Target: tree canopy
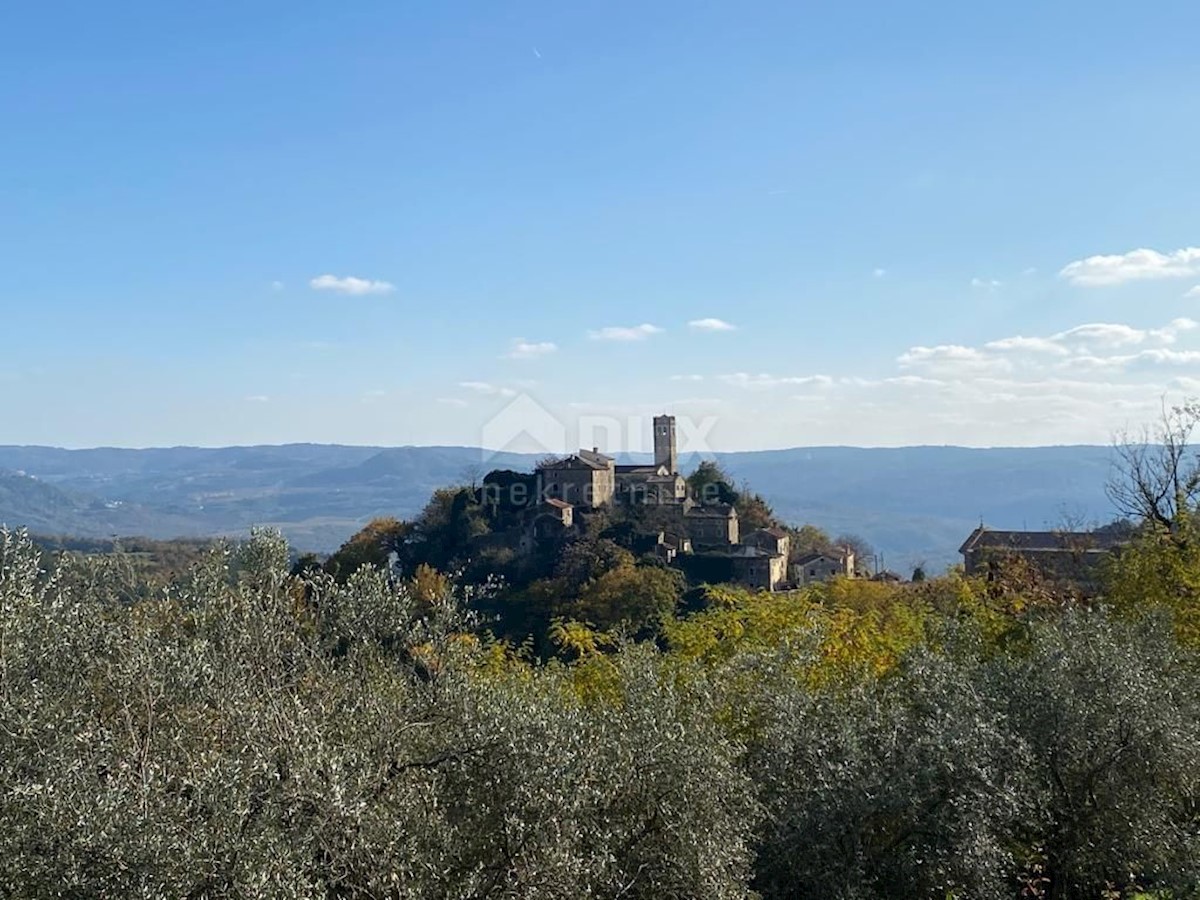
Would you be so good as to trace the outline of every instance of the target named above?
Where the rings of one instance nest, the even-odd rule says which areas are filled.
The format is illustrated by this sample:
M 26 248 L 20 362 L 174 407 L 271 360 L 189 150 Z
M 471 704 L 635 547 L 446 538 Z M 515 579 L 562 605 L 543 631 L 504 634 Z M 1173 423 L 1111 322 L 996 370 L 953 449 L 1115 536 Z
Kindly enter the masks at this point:
M 544 663 L 490 636 L 463 587 L 425 565 L 404 578 L 367 565 L 345 578 L 310 566 L 291 572 L 287 545 L 267 532 L 238 547 L 219 546 L 169 585 L 130 603 L 121 556 L 45 556 L 23 535 L 0 531 L 0 881 L 13 896 L 481 897 L 838 898 L 1189 896 L 1200 879 L 1195 810 L 1200 799 L 1200 660 L 1155 602 L 1083 606 L 953 574 L 903 586 L 847 579 L 794 595 L 713 587 L 694 613 L 675 606 L 671 572 L 597 540 L 561 558 L 556 576 L 582 589 L 550 631 L 559 659 Z M 651 640 L 634 641 L 637 622 L 652 619 Z M 1118 564 L 1142 566 L 1139 544 Z

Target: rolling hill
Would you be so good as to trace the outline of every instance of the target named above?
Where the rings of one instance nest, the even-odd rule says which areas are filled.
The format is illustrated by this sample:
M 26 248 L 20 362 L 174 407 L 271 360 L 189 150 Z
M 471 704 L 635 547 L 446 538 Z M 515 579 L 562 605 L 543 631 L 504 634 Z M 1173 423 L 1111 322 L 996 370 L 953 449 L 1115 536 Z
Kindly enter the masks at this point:
M 253 525 L 278 526 L 299 549 L 332 550 L 374 515 L 414 515 L 436 487 L 467 480 L 495 467 L 532 468 L 533 455 L 492 454 L 466 447 L 369 447 L 297 444 L 222 448 L 92 449 L 80 450 L 27 446 L 0 446 L 0 522 L 41 532 L 88 536 L 135 535 L 165 537 L 245 533 Z M 920 560 L 936 568 L 955 561 L 957 545 L 981 519 L 994 527 L 1039 528 L 1057 525 L 1067 517 L 1098 523 L 1112 518 L 1104 487 L 1110 473 L 1111 449 L 1097 446 L 977 449 L 946 447 L 875 448 L 825 447 L 719 454 L 717 458 L 735 478 L 763 494 L 787 522 L 812 523 L 835 533 L 855 532 L 876 546 L 885 566 L 904 571 Z

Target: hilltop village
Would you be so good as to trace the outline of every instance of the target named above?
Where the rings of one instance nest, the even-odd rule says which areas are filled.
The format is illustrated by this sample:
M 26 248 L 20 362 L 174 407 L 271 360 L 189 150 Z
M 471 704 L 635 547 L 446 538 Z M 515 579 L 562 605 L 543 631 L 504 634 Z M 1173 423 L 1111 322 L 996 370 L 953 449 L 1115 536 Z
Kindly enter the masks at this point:
M 623 465 L 595 448 L 541 461 L 531 474 L 498 469 L 485 475 L 477 498 L 491 525 L 491 533 L 477 537 L 475 549 L 506 548 L 522 555 L 555 553 L 563 544 L 588 534 L 590 522 L 615 510 L 628 514 L 630 544 L 642 554 L 650 553 L 684 572 L 692 582 L 736 583 L 768 591 L 855 573 L 855 554 L 845 547 L 790 560 L 791 539 L 787 531 L 774 525 L 743 532 L 730 487 L 717 481 L 693 486 L 679 473 L 675 418 L 667 414 L 653 418 L 653 463 L 641 465 Z

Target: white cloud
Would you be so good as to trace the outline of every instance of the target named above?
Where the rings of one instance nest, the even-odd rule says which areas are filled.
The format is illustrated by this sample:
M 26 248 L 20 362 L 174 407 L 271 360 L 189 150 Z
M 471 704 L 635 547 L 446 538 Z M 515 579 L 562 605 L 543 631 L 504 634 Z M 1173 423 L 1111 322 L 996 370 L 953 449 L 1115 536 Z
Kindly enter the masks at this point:
M 1128 365 L 1151 366 L 1166 366 L 1195 365 L 1200 364 L 1200 351 L 1194 350 L 1177 350 L 1165 348 L 1156 348 L 1141 351 L 1128 360 Z
M 553 353 L 558 349 L 557 345 L 551 342 L 530 342 L 522 338 L 517 338 L 512 341 L 510 349 L 506 356 L 510 359 L 535 359 Z
M 1192 364 L 1200 358 L 1200 352 L 1172 349 L 1182 335 L 1200 327 L 1200 323 L 1188 318 L 1177 318 L 1161 328 L 1143 329 L 1120 323 L 1086 323 L 1045 337 L 1020 335 L 992 340 L 978 347 L 956 345 L 922 346 L 910 348 L 896 360 L 903 369 L 916 369 L 930 374 L 972 378 L 1020 371 L 1025 373 L 1057 369 L 1081 372 L 1117 371 Z
M 1151 330 L 1149 334 L 1162 340 L 1167 343 L 1172 343 L 1176 340 L 1180 333 L 1193 330 L 1200 326 L 1200 324 L 1194 320 L 1184 317 L 1173 319 L 1165 328 Z
M 1000 332 L 974 343 L 930 340 L 928 346 L 912 347 L 880 371 L 847 369 L 837 377 L 771 368 L 716 371 L 680 366 L 660 376 L 677 393 L 700 394 L 688 385 L 711 385 L 708 398 L 696 398 L 678 415 L 719 416 L 711 444 L 722 449 L 826 444 L 891 444 L 934 443 L 988 445 L 1103 443 L 1123 426 L 1152 419 L 1165 395 L 1170 404 L 1200 393 L 1200 328 L 1189 319 L 1170 322 L 1165 315 L 1160 322 L 1089 322 L 1060 330 L 1010 335 Z M 563 416 L 595 415 L 600 406 L 620 421 L 620 416 L 660 413 L 662 400 L 614 395 L 607 405 L 593 401 L 562 405 Z M 494 383 L 476 382 L 456 392 L 475 408 L 508 403 L 495 392 L 518 385 L 506 377 Z M 447 420 L 466 416 L 468 409 L 449 412 Z
M 938 345 L 933 347 L 917 346 L 911 348 L 897 358 L 897 363 L 903 368 L 921 368 L 944 373 L 980 373 L 988 371 L 998 372 L 1009 371 L 1013 364 L 1007 359 L 990 354 L 976 348 L 959 345 Z
M 900 356 L 897 361 L 903 366 L 922 363 L 935 360 L 974 361 L 983 357 L 978 349 L 960 345 L 938 345 L 933 347 L 919 346 L 913 347 Z
M 1095 345 L 1106 347 L 1118 347 L 1141 343 L 1147 338 L 1147 332 L 1124 324 L 1106 323 L 1087 323 L 1058 333 L 1052 336 L 1050 340 L 1061 343 Z
M 1053 335 L 1048 340 L 1057 344 L 1070 347 L 1087 346 L 1112 348 L 1137 345 L 1152 341 L 1170 344 L 1175 342 L 1181 333 L 1195 329 L 1199 324 L 1190 318 L 1176 318 L 1162 328 L 1143 330 L 1125 324 L 1107 323 L 1090 323 L 1078 326 Z
M 882 384 L 906 387 L 944 387 L 947 383 L 940 380 L 927 378 L 919 376 L 906 375 L 904 376 L 896 376 L 884 379 Z
M 984 345 L 985 349 L 1000 352 L 1020 352 L 1047 353 L 1053 355 L 1064 355 L 1068 353 L 1067 349 L 1051 338 L 1015 336 L 989 342 Z
M 492 384 L 487 382 L 473 381 L 464 381 L 459 383 L 460 387 L 482 395 L 489 396 L 511 397 L 515 396 L 517 392 L 513 389 Z
M 257 403 L 267 403 L 271 399 L 266 395 L 251 395 L 244 398 L 246 402 Z
M 797 376 L 775 376 L 765 373 L 754 374 L 742 372 L 737 372 L 718 376 L 719 380 L 729 385 L 745 389 L 768 389 L 786 385 L 796 386 L 801 385 L 829 386 L 833 383 L 833 379 L 825 375 Z
M 718 318 L 705 318 L 694 320 L 688 322 L 688 326 L 695 330 L 715 332 L 736 330 L 736 326 Z
M 979 288 L 991 290 L 997 289 L 1002 285 L 1001 281 L 993 279 L 984 279 L 976 277 L 971 279 L 970 285 L 974 288 Z
M 1098 371 L 1108 369 L 1118 369 L 1124 367 L 1132 357 L 1129 355 L 1104 357 L 1088 354 L 1073 356 L 1059 364 L 1059 368 L 1070 370 Z
M 458 408 L 464 408 L 470 406 L 466 401 L 459 398 L 452 398 L 442 397 L 437 399 L 437 402 L 441 404 Z
M 365 279 L 352 276 L 340 277 L 325 273 L 310 280 L 310 287 L 315 290 L 329 291 L 356 296 L 361 295 L 391 293 L 394 289 L 394 285 L 385 281 Z
M 1018 335 L 989 341 L 979 347 L 957 345 L 915 346 L 897 357 L 900 368 L 938 377 L 962 379 L 976 383 L 983 378 L 1004 375 L 1016 378 L 1067 370 L 1085 376 L 1089 373 L 1150 371 L 1166 367 L 1200 364 L 1200 351 L 1176 348 L 1182 335 L 1200 328 L 1200 323 L 1188 318 L 1178 318 L 1159 328 L 1143 329 L 1120 323 L 1086 323 L 1045 337 Z
M 947 385 L 945 381 L 913 375 L 902 375 L 883 378 L 871 379 L 853 376 L 839 378 L 837 383 L 844 387 L 873 389 L 894 386 L 913 388 L 922 387 L 943 387 Z
M 589 338 L 595 340 L 618 341 L 626 342 L 641 341 L 657 333 L 661 333 L 664 330 L 652 324 L 644 323 L 640 325 L 630 327 L 618 326 L 610 326 L 589 332 Z
M 1088 370 L 1115 370 L 1146 369 L 1166 366 L 1195 365 L 1200 364 L 1200 351 L 1187 350 L 1183 351 L 1164 348 L 1154 348 L 1140 351 L 1136 353 L 1103 357 L 1092 355 L 1074 356 L 1060 364 L 1064 368 Z
M 1123 254 L 1105 255 L 1096 255 L 1068 263 L 1058 274 L 1075 286 L 1109 286 L 1137 280 L 1183 277 L 1200 273 L 1200 247 L 1187 247 L 1168 253 L 1163 253 L 1147 248 L 1136 249 Z
M 1200 299 L 1200 283 L 1186 292 L 1183 296 L 1190 299 Z
M 731 448 L 833 444 L 892 444 L 934 443 L 988 445 L 1103 443 L 1124 426 L 1154 418 L 1164 395 L 1170 404 L 1200 393 L 1200 326 L 1191 317 L 1169 321 L 1166 315 L 1160 321 L 1088 322 L 1041 333 L 995 334 L 974 343 L 948 341 L 909 348 L 881 371 L 847 371 L 835 378 L 769 367 L 705 375 L 703 382 L 720 389 L 721 400 L 696 399 L 696 409 L 706 415 L 720 413 L 712 445 Z M 681 385 L 694 381 L 689 363 L 661 376 Z M 613 416 L 639 409 L 636 399 L 612 402 Z M 573 408 L 573 414 L 595 413 L 595 401 Z M 661 411 L 659 402 L 646 407 L 646 415 Z

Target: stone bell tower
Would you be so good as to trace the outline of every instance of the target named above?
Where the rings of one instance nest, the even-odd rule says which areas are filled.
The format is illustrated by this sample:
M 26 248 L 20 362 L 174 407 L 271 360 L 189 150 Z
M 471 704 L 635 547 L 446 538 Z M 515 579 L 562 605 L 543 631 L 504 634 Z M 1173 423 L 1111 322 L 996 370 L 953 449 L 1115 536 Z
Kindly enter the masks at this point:
M 654 440 L 654 458 L 655 466 L 666 466 L 669 473 L 673 474 L 678 471 L 677 462 L 676 431 L 675 417 L 670 415 L 660 415 L 653 418 Z

